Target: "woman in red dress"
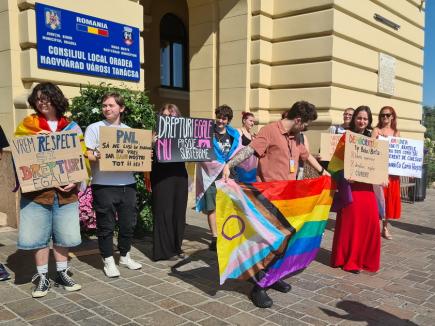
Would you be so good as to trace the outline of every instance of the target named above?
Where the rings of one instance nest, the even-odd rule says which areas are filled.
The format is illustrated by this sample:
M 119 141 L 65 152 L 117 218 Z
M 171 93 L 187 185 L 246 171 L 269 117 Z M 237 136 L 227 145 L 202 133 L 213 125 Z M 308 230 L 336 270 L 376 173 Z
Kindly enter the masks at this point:
M 357 274 L 362 270 L 373 272 L 379 271 L 380 261 L 380 247 L 379 214 L 378 207 L 372 184 L 350 181 L 352 197 L 352 202 L 337 212 L 336 223 L 332 248 L 331 267 L 340 267 L 344 270 Z M 372 115 L 369 107 L 365 106 L 360 106 L 355 111 L 350 124 L 350 131 L 371 137 L 370 129 L 372 121 Z
M 389 175 L 389 183 L 387 187 L 384 187 L 385 207 L 385 216 L 383 219 L 382 236 L 386 239 L 391 240 L 392 237 L 388 229 L 388 219 L 399 219 L 401 215 L 400 177 L 398 176 Z M 400 137 L 400 133 L 397 129 L 397 116 L 394 107 L 386 106 L 381 109 L 377 126 L 374 128 L 372 136 L 377 139 L 380 136 L 387 137 L 389 136 Z

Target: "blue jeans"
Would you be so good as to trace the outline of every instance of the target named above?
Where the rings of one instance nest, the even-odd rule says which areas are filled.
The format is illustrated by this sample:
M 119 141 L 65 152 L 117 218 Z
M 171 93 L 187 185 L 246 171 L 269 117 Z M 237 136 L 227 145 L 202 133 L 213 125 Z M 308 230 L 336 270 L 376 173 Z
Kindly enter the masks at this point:
M 59 206 L 57 196 L 55 196 L 53 205 L 42 205 L 35 202 L 24 197 L 21 198 L 20 205 L 21 210 L 20 215 L 18 241 L 17 248 L 27 250 L 39 249 L 48 247 L 50 240 L 53 240 L 53 244 L 60 247 L 73 247 L 79 245 L 81 241 L 78 202 L 63 205 Z

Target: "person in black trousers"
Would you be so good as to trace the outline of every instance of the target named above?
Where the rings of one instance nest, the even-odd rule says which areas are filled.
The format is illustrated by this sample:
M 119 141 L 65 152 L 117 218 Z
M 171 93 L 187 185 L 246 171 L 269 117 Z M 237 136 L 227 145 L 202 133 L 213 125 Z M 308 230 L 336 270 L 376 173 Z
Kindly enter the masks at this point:
M 183 239 L 186 220 L 186 213 L 188 194 L 188 177 L 184 162 L 164 163 L 157 162 L 156 154 L 154 156 L 151 175 L 153 224 L 153 257 L 154 261 L 163 260 L 175 260 L 179 258 L 185 258 L 181 247 Z M 180 112 L 176 105 L 172 104 L 164 104 L 159 112 L 159 115 L 170 116 L 181 116 Z

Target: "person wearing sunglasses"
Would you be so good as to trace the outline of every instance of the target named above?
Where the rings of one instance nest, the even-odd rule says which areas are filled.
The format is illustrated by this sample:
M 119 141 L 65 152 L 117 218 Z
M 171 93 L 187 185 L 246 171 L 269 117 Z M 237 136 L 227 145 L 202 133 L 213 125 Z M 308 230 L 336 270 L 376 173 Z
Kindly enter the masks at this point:
M 391 175 L 390 174 L 388 186 L 384 187 L 385 207 L 385 217 L 383 217 L 382 237 L 388 240 L 392 240 L 392 236 L 388 228 L 388 219 L 399 219 L 401 215 L 400 181 L 400 177 Z M 393 107 L 389 106 L 384 106 L 381 110 L 378 117 L 378 123 L 373 132 L 372 137 L 377 138 L 380 136 L 385 137 L 393 136 L 396 137 L 400 137 L 400 133 L 397 127 L 397 115 Z
M 348 129 L 353 116 L 354 110 L 353 108 L 349 107 L 350 108 L 346 108 L 343 113 L 343 123 L 339 125 L 332 125 L 330 128 L 330 133 L 337 134 L 342 134 Z

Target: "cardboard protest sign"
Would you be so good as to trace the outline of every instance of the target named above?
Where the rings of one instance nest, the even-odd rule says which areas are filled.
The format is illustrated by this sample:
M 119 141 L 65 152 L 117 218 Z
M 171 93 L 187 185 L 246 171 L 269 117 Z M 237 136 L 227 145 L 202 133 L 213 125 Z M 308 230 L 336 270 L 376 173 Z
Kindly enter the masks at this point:
M 322 133 L 321 135 L 320 150 L 320 156 L 322 161 L 330 161 L 335 151 L 337 145 L 342 135 L 340 134 Z
M 23 193 L 61 186 L 86 180 L 88 176 L 86 169 L 84 155 L 82 151 L 80 141 L 77 132 L 73 131 L 66 131 L 62 132 L 14 138 L 13 137 L 11 147 L 16 169 L 17 176 Z
M 412 177 L 421 178 L 424 154 L 424 146 L 423 141 L 396 137 L 380 137 L 378 138 L 389 142 L 389 174 L 392 175 Z
M 213 147 L 213 130 L 214 120 L 209 119 L 189 118 L 166 116 L 159 116 L 157 130 L 156 155 L 159 162 L 193 162 L 210 161 L 215 159 L 215 155 Z
M 388 181 L 388 143 L 384 141 L 375 139 L 351 132 L 347 130 L 345 141 L 344 174 L 345 179 L 372 184 L 381 184 Z
M 151 171 L 151 150 L 152 132 L 149 130 L 145 130 L 129 128 L 100 127 L 100 155 L 99 166 L 101 171 L 127 171 L 138 172 Z

